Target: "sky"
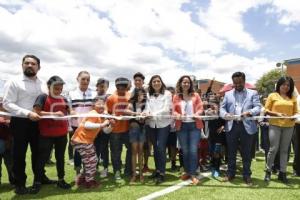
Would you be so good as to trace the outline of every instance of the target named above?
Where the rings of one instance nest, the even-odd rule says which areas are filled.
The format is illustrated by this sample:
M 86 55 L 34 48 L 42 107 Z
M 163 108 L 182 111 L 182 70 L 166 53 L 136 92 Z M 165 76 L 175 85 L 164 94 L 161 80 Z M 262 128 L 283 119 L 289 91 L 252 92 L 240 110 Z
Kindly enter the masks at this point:
M 297 0 L 158 0 L 28 0 L 24 1 L 0 0 L 0 79 L 6 80 L 11 79 L 22 73 L 21 66 L 21 59 L 26 54 L 33 54 L 41 58 L 41 69 L 37 75 L 46 82 L 52 75 L 60 75 L 66 82 L 65 89 L 70 90 L 77 86 L 76 78 L 78 73 L 83 70 L 90 72 L 91 76 L 91 89 L 95 88 L 96 80 L 101 77 L 107 78 L 111 83 L 110 90 L 114 90 L 113 84 L 115 79 L 120 76 L 132 79 L 134 73 L 139 71 L 146 75 L 146 84 L 152 75 L 159 74 L 167 85 L 175 85 L 181 75 L 194 75 L 198 79 L 215 79 L 226 83 L 231 81 L 231 74 L 236 71 L 242 71 L 246 73 L 247 82 L 254 83 L 266 72 L 275 68 L 276 63 L 288 59 L 299 58 L 300 46 L 300 5 Z

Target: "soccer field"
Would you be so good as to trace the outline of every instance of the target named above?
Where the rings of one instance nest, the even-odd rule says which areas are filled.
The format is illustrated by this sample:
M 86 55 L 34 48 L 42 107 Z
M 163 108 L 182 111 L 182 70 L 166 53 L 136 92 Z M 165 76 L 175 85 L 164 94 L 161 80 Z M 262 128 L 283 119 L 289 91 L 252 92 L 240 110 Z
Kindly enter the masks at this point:
M 263 181 L 264 173 L 264 159 L 262 154 L 257 154 L 257 158 L 252 161 L 253 180 L 254 184 L 252 187 L 246 186 L 242 180 L 240 173 L 241 168 L 238 168 L 237 178 L 231 183 L 227 183 L 221 182 L 222 178 L 214 179 L 208 173 L 204 173 L 208 176 L 203 178 L 198 186 L 188 185 L 162 196 L 157 199 L 206 199 L 227 200 L 240 199 L 238 200 L 254 199 L 291 200 L 300 198 L 300 178 L 293 177 L 288 173 L 290 185 L 285 185 L 277 181 L 277 176 L 272 174 L 272 181 L 268 184 Z M 138 182 L 134 184 L 129 184 L 129 179 L 126 178 L 116 184 L 111 173 L 109 178 L 99 179 L 102 183 L 101 187 L 94 189 L 82 189 L 74 186 L 75 171 L 73 170 L 73 166 L 66 165 L 66 181 L 71 182 L 73 186 L 71 190 L 63 190 L 58 188 L 54 185 L 47 186 L 43 186 L 40 192 L 36 195 L 30 195 L 16 196 L 12 188 L 8 183 L 5 167 L 2 167 L 3 176 L 2 179 L 2 185 L 0 185 L 0 199 L 60 199 L 84 200 L 91 199 L 138 199 L 181 183 L 183 182 L 179 180 L 179 172 L 172 173 L 170 170 L 170 163 L 167 163 L 167 172 L 166 181 L 162 184 L 157 186 L 153 181 L 147 178 L 148 174 L 145 175 L 145 183 L 141 184 Z M 31 185 L 33 177 L 31 171 L 30 161 L 28 152 L 27 161 L 27 185 Z M 56 170 L 55 165 L 46 167 L 48 177 L 56 179 Z M 153 169 L 153 156 L 150 159 L 150 165 Z M 288 172 L 292 172 L 291 162 L 289 163 Z M 110 167 L 110 172 L 113 170 Z

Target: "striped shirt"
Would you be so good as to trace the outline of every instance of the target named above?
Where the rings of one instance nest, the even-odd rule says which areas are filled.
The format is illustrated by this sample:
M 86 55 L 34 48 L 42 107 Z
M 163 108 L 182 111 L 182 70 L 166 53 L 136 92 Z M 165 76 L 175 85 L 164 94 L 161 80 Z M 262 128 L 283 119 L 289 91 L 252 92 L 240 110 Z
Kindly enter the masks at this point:
M 81 114 L 85 114 L 92 110 L 93 103 L 93 99 L 95 98 L 97 94 L 96 91 L 92 91 L 89 87 L 85 92 L 82 92 L 78 87 L 76 90 L 72 91 L 70 91 L 69 96 L 69 103 L 71 104 L 72 108 L 76 113 Z M 74 127 L 78 127 L 78 126 L 82 120 L 82 118 L 72 118 L 71 121 L 71 126 Z

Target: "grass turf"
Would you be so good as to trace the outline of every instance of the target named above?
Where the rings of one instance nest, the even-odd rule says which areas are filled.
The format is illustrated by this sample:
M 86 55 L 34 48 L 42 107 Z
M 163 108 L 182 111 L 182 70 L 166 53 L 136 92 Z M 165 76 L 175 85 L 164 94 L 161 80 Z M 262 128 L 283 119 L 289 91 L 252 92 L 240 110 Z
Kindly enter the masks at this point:
M 159 199 L 207 199 L 229 200 L 240 199 L 244 200 L 251 199 L 270 199 L 274 200 L 278 199 L 295 200 L 300 198 L 300 177 L 291 177 L 291 173 L 288 173 L 290 184 L 285 185 L 278 181 L 276 175 L 272 175 L 272 181 L 268 184 L 263 181 L 264 173 L 264 159 L 262 154 L 257 154 L 257 158 L 252 162 L 253 180 L 254 184 L 251 188 L 244 184 L 240 175 L 241 168 L 239 167 L 236 179 L 231 183 L 223 183 L 220 178 L 214 179 L 210 176 L 201 180 L 201 184 L 197 186 L 187 186 L 176 191 L 161 197 Z M 169 172 L 170 163 L 167 163 L 167 172 L 166 181 L 158 187 L 152 180 L 148 179 L 146 174 L 144 184 L 137 183 L 130 185 L 129 178 L 125 178 L 121 181 L 117 183 L 114 181 L 112 173 L 107 179 L 100 179 L 102 186 L 96 189 L 87 189 L 77 188 L 74 184 L 75 172 L 72 166 L 66 164 L 66 174 L 65 178 L 67 182 L 71 182 L 73 186 L 71 190 L 63 190 L 53 185 L 43 186 L 40 192 L 36 195 L 27 195 L 19 196 L 15 195 L 13 188 L 8 183 L 7 175 L 2 165 L 3 174 L 2 181 L 2 185 L 0 185 L 0 200 L 9 199 L 55 199 L 74 200 L 78 199 L 82 200 L 95 199 L 136 199 L 166 188 L 180 182 L 179 178 L 179 172 Z M 27 181 L 28 187 L 32 182 L 33 178 L 30 163 L 30 151 L 27 154 L 27 163 L 26 172 L 28 176 Z M 55 165 L 46 167 L 48 177 L 55 179 L 56 175 L 56 170 Z M 153 157 L 149 159 L 151 168 L 153 168 Z M 289 163 L 288 172 L 292 171 L 291 163 Z M 110 172 L 112 171 L 110 166 Z M 240 161 L 239 166 L 241 166 Z

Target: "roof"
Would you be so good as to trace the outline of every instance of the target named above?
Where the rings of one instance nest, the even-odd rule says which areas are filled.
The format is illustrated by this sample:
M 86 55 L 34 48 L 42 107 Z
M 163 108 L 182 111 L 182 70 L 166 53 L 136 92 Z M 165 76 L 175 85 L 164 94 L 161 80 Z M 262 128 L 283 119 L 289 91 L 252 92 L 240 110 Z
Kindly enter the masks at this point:
M 300 64 L 300 58 L 294 58 L 296 59 L 292 59 L 284 60 L 284 64 Z

